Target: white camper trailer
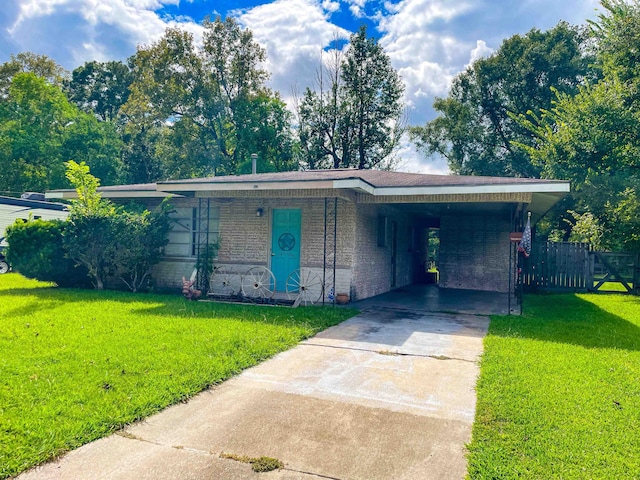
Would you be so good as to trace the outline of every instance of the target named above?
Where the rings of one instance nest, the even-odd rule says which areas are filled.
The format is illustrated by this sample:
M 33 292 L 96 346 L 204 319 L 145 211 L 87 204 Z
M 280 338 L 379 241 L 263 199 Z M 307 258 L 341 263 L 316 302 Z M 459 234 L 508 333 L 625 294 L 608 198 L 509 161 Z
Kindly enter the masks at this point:
M 5 273 L 10 269 L 4 257 L 3 251 L 7 244 L 5 238 L 6 228 L 14 223 L 16 219 L 41 219 L 45 220 L 60 219 L 65 219 L 68 215 L 67 206 L 63 204 L 45 201 L 43 194 L 34 194 L 28 193 L 22 195 L 22 198 L 17 198 L 0 196 L 0 273 Z

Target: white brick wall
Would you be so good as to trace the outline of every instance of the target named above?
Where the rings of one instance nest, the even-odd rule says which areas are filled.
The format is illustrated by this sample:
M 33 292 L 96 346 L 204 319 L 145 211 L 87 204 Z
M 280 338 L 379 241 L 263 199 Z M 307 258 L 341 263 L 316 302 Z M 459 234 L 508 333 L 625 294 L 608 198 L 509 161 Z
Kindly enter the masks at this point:
M 410 217 L 402 212 L 399 208 L 385 205 L 356 205 L 356 225 L 357 239 L 355 247 L 352 289 L 351 296 L 355 299 L 361 299 L 380 294 L 391 290 L 391 222 L 395 221 L 397 225 L 397 251 L 396 284 L 394 289 L 412 283 L 414 262 L 413 255 L 409 250 L 410 246 Z M 378 247 L 378 219 L 381 214 L 388 217 L 386 246 Z
M 441 287 L 504 292 L 508 292 L 509 242 L 510 222 L 508 218 L 493 216 L 449 216 L 441 217 L 439 262 L 440 282 Z
M 419 252 L 410 252 L 412 218 L 399 207 L 381 204 L 355 204 L 340 198 L 338 205 L 336 276 L 335 293 L 348 293 L 353 301 L 388 292 L 391 288 L 391 222 L 397 222 L 397 259 L 396 288 L 412 283 L 415 269 L 424 261 L 425 247 Z M 232 198 L 226 199 L 212 199 L 212 205 L 220 207 L 220 235 L 217 265 L 227 265 L 242 273 L 254 266 L 270 266 L 270 257 L 272 212 L 274 208 L 300 208 L 302 213 L 301 268 L 310 269 L 322 277 L 324 245 L 324 198 Z M 440 285 L 444 287 L 502 291 L 508 290 L 509 219 L 487 216 L 464 217 L 442 216 L 440 232 Z M 165 259 L 154 268 L 153 278 L 159 288 L 180 288 L 182 276 L 189 277 L 195 265 L 195 258 L 177 259 Z M 378 246 L 378 215 L 386 215 L 388 219 L 387 244 L 383 247 Z M 174 206 L 196 206 L 198 199 L 172 199 Z M 255 213 L 258 208 L 263 208 L 263 217 L 257 217 Z M 332 252 L 331 238 L 328 247 Z
M 218 257 L 214 264 L 231 267 L 235 271 L 242 273 L 255 266 L 270 267 L 272 211 L 277 208 L 300 208 L 302 214 L 301 237 L 301 268 L 305 271 L 309 269 L 316 273 L 322 278 L 324 254 L 324 222 L 325 214 L 323 198 L 298 199 L 294 198 L 279 199 L 240 198 L 222 200 L 212 199 L 211 204 L 220 208 L 220 231 Z M 338 201 L 336 275 L 336 293 L 349 293 L 351 284 L 351 267 L 353 260 L 353 248 L 355 236 L 355 205 L 342 199 Z M 172 258 L 164 261 L 154 269 L 153 279 L 160 288 L 177 288 L 181 286 L 181 277 L 190 275 L 195 265 L 195 259 L 180 259 Z M 175 199 L 171 202 L 176 206 L 188 206 L 197 205 L 197 199 Z M 333 277 L 331 272 L 327 272 L 326 284 L 331 285 Z M 259 208 L 263 208 L 263 217 L 257 217 L 255 211 Z M 331 230 L 328 248 L 332 251 L 333 235 Z M 284 290 L 284 286 L 278 286 L 278 290 Z

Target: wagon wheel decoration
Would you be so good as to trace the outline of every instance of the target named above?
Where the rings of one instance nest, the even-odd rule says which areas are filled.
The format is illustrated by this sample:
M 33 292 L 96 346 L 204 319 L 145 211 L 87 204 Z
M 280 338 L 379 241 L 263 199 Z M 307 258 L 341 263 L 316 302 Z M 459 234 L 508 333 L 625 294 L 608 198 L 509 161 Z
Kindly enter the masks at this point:
M 268 299 L 273 296 L 275 289 L 275 277 L 271 271 L 265 267 L 253 267 L 246 272 L 242 278 L 241 284 L 242 288 L 242 292 L 246 297 L 256 299 Z
M 231 268 L 227 267 L 215 267 L 210 279 L 210 287 L 209 291 L 210 295 L 228 296 L 236 295 L 241 289 L 241 282 L 240 275 Z
M 308 305 L 317 303 L 322 298 L 323 290 L 323 284 L 319 275 L 310 270 L 304 272 L 298 269 L 292 272 L 288 277 L 286 283 L 286 293 L 288 298 L 298 304 Z

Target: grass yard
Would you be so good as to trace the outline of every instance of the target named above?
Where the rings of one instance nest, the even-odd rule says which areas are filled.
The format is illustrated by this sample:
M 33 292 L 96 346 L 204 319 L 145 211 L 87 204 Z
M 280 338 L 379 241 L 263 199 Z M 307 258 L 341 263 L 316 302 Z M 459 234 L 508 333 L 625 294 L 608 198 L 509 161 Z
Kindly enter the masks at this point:
M 622 292 L 626 293 L 627 289 L 619 282 L 605 282 L 599 289 L 599 291 L 604 292 Z M 628 285 L 632 288 L 636 288 L 635 287 L 632 281 L 627 281 Z M 598 284 L 598 281 L 594 281 L 593 288 Z
M 0 275 L 0 300 L 3 306 L 0 318 L 0 478 L 5 478 L 111 432 L 206 389 L 330 326 L 338 323 L 354 314 L 355 310 L 326 307 L 297 308 L 246 306 L 184 301 L 180 295 L 152 295 L 60 289 L 25 279 L 17 274 Z
M 571 295 L 525 296 L 524 317 L 492 317 L 481 366 L 477 410 L 469 456 L 469 476 L 473 479 L 640 479 L 640 297 L 592 294 L 588 295 Z

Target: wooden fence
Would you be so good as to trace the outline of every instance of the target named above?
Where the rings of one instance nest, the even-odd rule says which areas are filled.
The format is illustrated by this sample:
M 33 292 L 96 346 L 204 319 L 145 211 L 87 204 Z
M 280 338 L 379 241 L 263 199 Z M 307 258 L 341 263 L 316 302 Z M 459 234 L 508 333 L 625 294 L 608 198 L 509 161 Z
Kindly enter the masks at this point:
M 528 291 L 540 290 L 545 291 L 587 292 L 616 291 L 622 293 L 640 294 L 640 255 L 624 253 L 596 252 L 592 250 L 589 244 L 572 242 L 537 242 L 533 244 L 530 258 L 521 258 L 522 278 L 523 288 Z

